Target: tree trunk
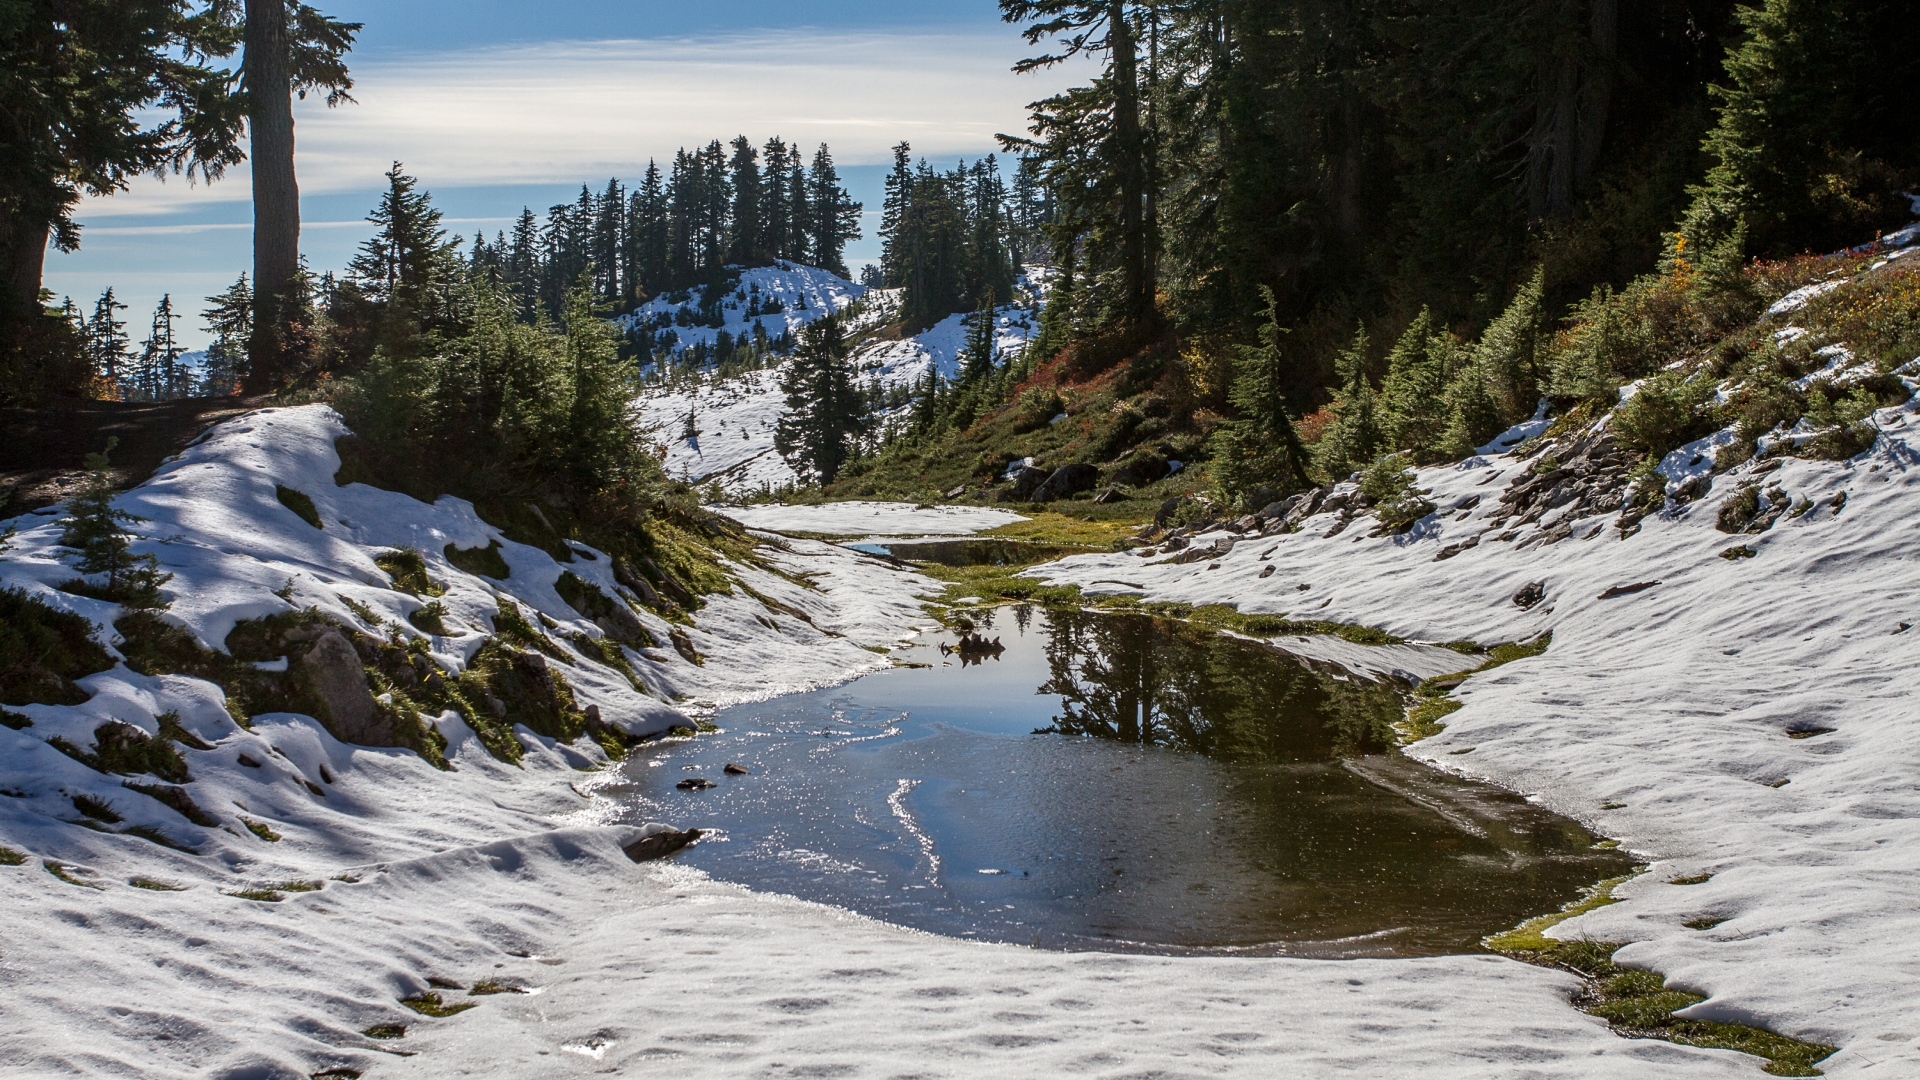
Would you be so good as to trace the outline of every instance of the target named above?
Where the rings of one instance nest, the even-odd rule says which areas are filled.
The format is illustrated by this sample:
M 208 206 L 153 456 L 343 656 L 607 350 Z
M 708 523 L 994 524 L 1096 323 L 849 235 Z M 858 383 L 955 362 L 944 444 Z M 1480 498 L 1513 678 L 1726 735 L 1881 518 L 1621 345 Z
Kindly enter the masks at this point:
M 1108 44 L 1111 52 L 1115 115 L 1115 163 L 1119 176 L 1121 208 L 1123 309 L 1131 321 L 1146 321 L 1153 301 L 1153 286 L 1147 266 L 1143 216 L 1146 185 L 1137 68 L 1137 50 L 1124 0 L 1110 0 Z
M 287 13 L 285 0 L 245 0 L 245 70 L 250 102 L 249 120 L 254 210 L 254 323 L 249 390 L 256 393 L 272 391 L 284 373 L 281 340 L 283 302 L 295 281 L 299 266 L 300 207 L 294 167 L 294 127 L 288 62 Z
M 47 222 L 33 222 L 16 213 L 0 212 L 0 272 L 5 274 L 6 294 L 0 301 L 6 308 L 0 311 L 0 319 L 32 313 L 38 308 L 46 250 L 51 229 Z

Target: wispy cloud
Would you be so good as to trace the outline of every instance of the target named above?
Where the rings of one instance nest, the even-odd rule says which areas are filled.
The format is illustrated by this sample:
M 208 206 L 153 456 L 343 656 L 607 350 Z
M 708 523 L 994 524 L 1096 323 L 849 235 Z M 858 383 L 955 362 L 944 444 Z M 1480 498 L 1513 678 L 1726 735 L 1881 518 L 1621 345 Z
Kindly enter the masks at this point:
M 743 133 L 758 141 L 777 134 L 807 149 L 826 141 L 843 164 L 887 161 L 892 144 L 906 138 L 918 153 L 938 159 L 992 149 L 996 133 L 1024 131 L 1028 103 L 1088 74 L 1071 68 L 1018 77 L 1008 70 L 1026 49 L 1011 32 L 855 35 L 785 34 L 702 39 L 565 42 L 371 59 L 355 67 L 357 104 L 329 110 L 307 101 L 298 108 L 299 168 L 304 192 L 366 191 L 396 159 L 432 188 L 578 180 L 607 175 L 636 176 L 650 158 L 669 159 L 675 149 Z M 142 182 L 131 193 L 89 203 L 89 217 L 155 213 L 247 198 L 245 166 L 212 188 Z

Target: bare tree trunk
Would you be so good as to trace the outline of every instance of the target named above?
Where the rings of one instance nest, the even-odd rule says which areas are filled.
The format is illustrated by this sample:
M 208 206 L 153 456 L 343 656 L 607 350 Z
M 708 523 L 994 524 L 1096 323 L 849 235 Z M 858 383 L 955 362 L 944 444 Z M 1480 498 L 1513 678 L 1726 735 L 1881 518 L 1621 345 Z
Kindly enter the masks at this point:
M 271 391 L 284 372 L 281 353 L 282 303 L 294 283 L 299 267 L 300 207 L 294 167 L 294 127 L 288 61 L 287 16 L 285 0 L 246 0 L 245 64 L 250 103 L 249 121 L 254 209 L 254 323 L 249 390 L 256 393 Z

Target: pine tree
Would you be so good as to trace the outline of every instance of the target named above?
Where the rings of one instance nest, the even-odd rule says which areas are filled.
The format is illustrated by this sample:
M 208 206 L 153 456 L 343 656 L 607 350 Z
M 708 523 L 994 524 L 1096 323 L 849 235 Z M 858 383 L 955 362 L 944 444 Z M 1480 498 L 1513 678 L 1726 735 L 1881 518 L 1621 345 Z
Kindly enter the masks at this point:
M 1450 336 L 1436 331 L 1430 311 L 1424 307 L 1388 354 L 1388 369 L 1380 397 L 1382 430 L 1388 447 L 1412 452 L 1417 460 L 1429 460 L 1436 454 L 1448 421 L 1443 397 L 1459 363 L 1456 346 Z
M 1306 470 L 1307 454 L 1298 437 L 1285 391 L 1289 381 L 1288 362 L 1280 345 L 1288 331 L 1279 321 L 1279 308 L 1270 289 L 1262 289 L 1267 302 L 1266 321 L 1259 330 L 1259 346 L 1241 346 L 1229 398 L 1236 415 L 1213 437 L 1211 477 L 1216 489 L 1228 504 L 1243 504 L 1247 494 L 1260 487 L 1290 483 L 1303 487 L 1312 486 Z
M 367 220 L 376 227 L 376 235 L 364 242 L 349 265 L 349 273 L 362 294 L 374 303 L 388 306 L 390 316 L 412 321 L 423 321 L 430 313 L 430 291 L 447 279 L 451 255 L 457 244 L 447 242 L 441 212 L 432 205 L 430 194 L 418 189 L 418 181 L 405 173 L 397 161 L 386 175 L 390 187 Z
M 807 180 L 806 188 L 810 214 L 809 248 L 815 265 L 842 277 L 849 276 L 843 255 L 847 243 L 861 238 L 860 217 L 862 205 L 851 200 L 840 180 L 827 145 L 822 143 L 815 154 Z
M 765 255 L 762 246 L 764 227 L 762 208 L 763 194 L 758 152 L 752 143 L 743 135 L 735 138 L 731 144 L 733 153 L 729 161 L 733 199 L 731 210 L 729 262 L 747 267 L 764 265 L 770 256 Z
M 247 352 L 252 336 L 253 301 L 247 276 L 243 273 L 234 285 L 221 294 L 205 298 L 209 306 L 202 313 L 203 322 L 215 338 L 208 348 L 203 392 L 208 396 L 224 396 L 237 393 L 249 368 Z
M 1377 397 L 1367 377 L 1368 336 L 1363 328 L 1346 351 L 1339 354 L 1336 365 L 1340 383 L 1330 408 L 1335 418 L 1323 433 L 1314 453 L 1315 464 L 1330 481 L 1339 482 L 1371 462 L 1380 450 L 1382 444 Z
M 143 397 L 149 400 L 168 400 L 187 396 L 191 390 L 191 373 L 179 361 L 185 350 L 178 346 L 173 328 L 178 316 L 171 303 L 170 294 L 165 294 L 156 308 L 149 336 L 142 344 L 142 354 L 136 366 L 135 382 Z
M 785 169 L 787 212 L 790 228 L 787 246 L 781 257 L 795 263 L 819 265 L 812 241 L 814 215 L 810 204 L 808 180 L 803 157 L 800 148 L 796 145 L 789 148 Z
M 845 329 L 839 316 L 827 316 L 805 326 L 800 347 L 782 374 L 781 385 L 787 409 L 776 426 L 775 448 L 805 481 L 822 485 L 831 484 L 856 448 L 856 441 L 869 427 L 865 395 L 855 386 Z
M 125 323 L 115 318 L 115 310 L 127 310 L 127 306 L 115 300 L 113 288 L 108 287 L 96 303 L 93 319 L 88 324 L 86 344 L 95 377 L 113 394 L 123 394 L 130 369 L 129 339 L 125 332 Z
M 908 247 L 905 241 L 906 216 L 912 202 L 914 173 L 912 169 L 910 143 L 903 141 L 893 147 L 894 160 L 893 167 L 886 180 L 881 223 L 879 234 L 883 242 L 883 252 L 880 270 L 882 287 L 893 288 L 903 284 L 905 275 L 901 265 Z
M 981 306 L 967 319 L 967 339 L 962 351 L 962 382 L 971 385 L 983 382 L 994 372 L 997 356 L 996 311 L 993 293 L 989 291 L 983 297 Z
M 89 454 L 84 464 L 89 474 L 80 492 L 66 503 L 67 516 L 62 520 L 61 549 L 78 557 L 75 568 L 82 575 L 106 574 L 106 583 L 98 587 L 83 581 L 68 584 L 68 590 L 91 595 L 135 609 L 155 609 L 167 606 L 159 590 L 173 576 L 159 571 L 157 555 L 134 555 L 130 546 L 137 537 L 124 526 L 146 520 L 113 507 L 114 488 L 107 455 L 118 441 L 111 438 L 104 453 Z

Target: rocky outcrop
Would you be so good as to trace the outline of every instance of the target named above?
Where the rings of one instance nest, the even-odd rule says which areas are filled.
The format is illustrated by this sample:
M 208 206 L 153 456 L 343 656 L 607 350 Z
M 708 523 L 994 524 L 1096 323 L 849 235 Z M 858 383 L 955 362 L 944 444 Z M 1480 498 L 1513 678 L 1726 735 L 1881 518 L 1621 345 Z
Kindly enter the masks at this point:
M 300 658 L 298 669 L 322 714 L 316 717 L 336 739 L 348 743 L 370 746 L 398 746 L 391 720 L 379 709 L 371 691 L 360 656 L 345 634 L 335 629 L 328 629 L 318 635 L 310 649 Z
M 1096 486 L 1100 474 L 1097 467 L 1082 462 L 1060 466 L 1034 491 L 1033 502 L 1048 502 L 1065 499 Z

